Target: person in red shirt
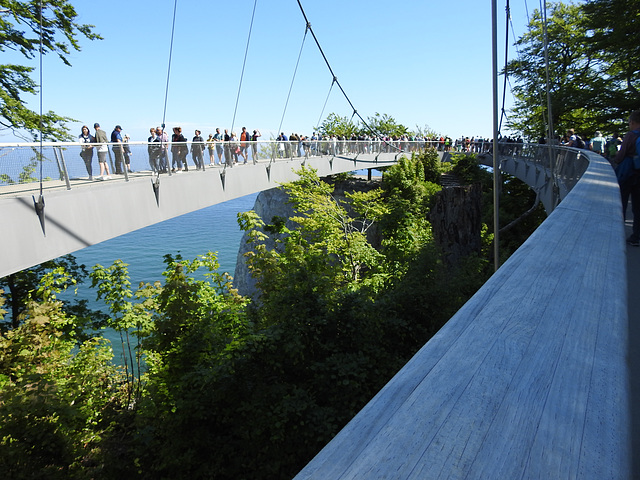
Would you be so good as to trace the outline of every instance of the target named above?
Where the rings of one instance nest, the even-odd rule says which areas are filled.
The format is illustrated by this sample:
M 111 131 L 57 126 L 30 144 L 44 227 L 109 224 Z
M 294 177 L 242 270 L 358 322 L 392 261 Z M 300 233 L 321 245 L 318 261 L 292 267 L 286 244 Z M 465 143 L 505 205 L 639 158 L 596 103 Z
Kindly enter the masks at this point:
M 250 134 L 246 131 L 246 127 L 242 127 L 242 131 L 240 135 L 240 153 L 243 158 L 244 158 L 244 164 L 247 164 L 248 157 L 247 152 L 247 146 L 248 146 L 247 142 L 251 141 Z

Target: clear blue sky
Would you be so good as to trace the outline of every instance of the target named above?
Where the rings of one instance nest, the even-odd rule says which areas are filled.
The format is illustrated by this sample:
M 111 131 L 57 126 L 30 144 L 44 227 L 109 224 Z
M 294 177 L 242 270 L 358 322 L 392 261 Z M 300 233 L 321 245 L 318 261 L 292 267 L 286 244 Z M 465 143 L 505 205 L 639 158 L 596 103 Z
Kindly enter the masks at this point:
M 384 112 L 411 129 L 427 126 L 440 133 L 452 136 L 492 136 L 491 0 L 463 0 L 452 2 L 427 0 L 381 1 L 301 0 L 308 19 L 340 83 L 363 118 Z M 81 38 L 82 51 L 71 54 L 72 67 L 67 67 L 50 54 L 43 62 L 43 108 L 80 120 L 71 127 L 77 135 L 81 125 L 99 122 L 108 133 L 119 123 L 133 140 L 146 140 L 149 127 L 162 124 L 174 1 L 112 3 L 74 0 L 80 23 L 92 24 L 105 40 L 92 42 Z M 178 5 L 165 121 L 168 128 L 180 124 L 189 139 L 197 127 L 205 136 L 217 127 L 231 129 L 254 0 L 236 0 L 229 2 L 178 0 Z M 296 0 L 258 0 L 234 128 L 238 133 L 242 127 L 261 130 L 264 139 L 277 134 L 305 30 L 304 20 Z M 281 130 L 309 135 L 319 120 L 332 78 L 309 32 Z M 333 112 L 343 116 L 351 116 L 352 111 L 335 85 L 322 118 Z M 527 3 L 522 0 L 511 6 L 513 24 L 519 37 L 527 26 Z M 504 64 L 505 0 L 498 0 L 499 64 Z M 6 134 L 0 136 L 0 142 L 15 140 Z M 528 2 L 530 15 L 539 2 Z M 4 53 L 3 63 L 16 60 Z M 29 105 L 38 111 L 38 98 Z M 515 48 L 510 46 L 510 56 L 516 55 Z

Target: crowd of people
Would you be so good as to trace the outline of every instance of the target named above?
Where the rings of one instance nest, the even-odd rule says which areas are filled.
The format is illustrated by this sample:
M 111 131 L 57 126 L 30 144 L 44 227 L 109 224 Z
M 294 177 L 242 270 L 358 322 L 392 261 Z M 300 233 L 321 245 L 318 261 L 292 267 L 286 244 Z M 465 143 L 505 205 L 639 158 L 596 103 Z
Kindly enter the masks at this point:
M 595 131 L 594 137 L 584 139 L 573 129 L 569 129 L 560 141 L 560 144 L 569 147 L 591 150 L 604 156 L 610 161 L 614 158 L 619 150 L 622 143 L 622 139 L 618 133 L 616 133 L 609 137 L 604 137 L 600 131 Z
M 618 132 L 608 137 L 603 136 L 601 131 L 595 131 L 592 137 L 583 137 L 573 128 L 569 129 L 559 141 L 560 145 L 573 148 L 590 150 L 603 156 L 609 161 L 615 171 L 620 189 L 623 215 L 626 221 L 627 207 L 630 199 L 633 216 L 632 234 L 626 240 L 627 244 L 633 246 L 640 246 L 640 109 L 631 113 L 628 119 L 629 130 L 622 138 Z M 547 144 L 545 137 L 541 137 L 538 143 Z
M 225 129 L 223 134 L 218 127 L 205 141 L 200 130 L 196 129 L 191 140 L 187 139 L 179 126 L 173 128 L 171 137 L 159 126 L 150 129 L 147 149 L 149 166 L 154 173 L 179 173 L 189 170 L 188 156 L 190 152 L 195 170 L 204 170 L 207 155 L 209 166 L 224 165 L 228 167 L 258 161 L 260 153 L 258 143 L 262 135 L 257 128 L 250 132 L 243 126 L 240 135 Z M 492 140 L 479 137 L 461 137 L 454 140 L 447 136 L 419 135 L 385 136 L 354 135 L 349 136 L 325 135 L 315 132 L 310 136 L 292 133 L 288 136 L 282 131 L 271 145 L 272 150 L 264 153 L 275 158 L 289 158 L 320 155 L 353 155 L 370 153 L 417 152 L 429 146 L 444 152 L 454 151 L 459 152 L 486 153 L 492 151 Z M 93 181 L 93 152 L 96 151 L 100 172 L 98 179 L 105 180 L 112 178 L 108 158 L 110 144 L 114 159 L 113 167 L 117 176 L 131 171 L 131 149 L 129 145 L 129 135 L 123 134 L 121 125 L 116 125 L 109 138 L 99 123 L 94 123 L 94 135 L 85 124 L 78 139 L 82 143 L 80 155 L 85 164 L 89 179 Z M 607 157 L 615 167 L 615 160 L 623 144 L 623 140 L 618 133 L 606 139 L 598 130 L 589 140 L 584 140 L 572 128 L 558 143 L 570 147 L 588 149 Z M 524 144 L 522 137 L 498 136 L 500 147 L 514 153 Z M 537 143 L 546 144 L 546 139 L 542 136 Z
M 257 128 L 250 132 L 243 126 L 240 135 L 225 129 L 223 134 L 218 127 L 205 141 L 200 130 L 196 129 L 191 140 L 186 139 L 181 127 L 174 127 L 170 138 L 161 126 L 150 128 L 147 150 L 149 166 L 154 173 L 179 173 L 189 170 L 188 156 L 190 152 L 196 170 L 204 170 L 207 153 L 209 166 L 224 165 L 228 167 L 258 161 L 260 154 L 258 144 L 261 134 Z M 349 136 L 333 135 L 324 135 L 314 132 L 311 137 L 294 133 L 288 136 L 282 131 L 272 144 L 273 152 L 266 152 L 276 158 L 291 158 L 305 156 L 371 153 L 418 152 L 429 146 L 442 151 L 451 151 L 455 144 L 450 137 L 417 135 L 385 136 L 353 135 Z M 123 134 L 121 125 L 116 125 L 109 138 L 99 124 L 95 122 L 93 136 L 88 126 L 83 126 L 79 139 L 82 144 L 81 155 L 86 167 L 89 179 L 93 180 L 93 153 L 96 149 L 100 171 L 99 180 L 112 179 L 108 159 L 110 143 L 114 159 L 113 167 L 117 176 L 131 171 L 131 149 L 129 145 L 129 135 Z M 475 151 L 481 151 L 485 144 L 474 140 L 465 147 Z

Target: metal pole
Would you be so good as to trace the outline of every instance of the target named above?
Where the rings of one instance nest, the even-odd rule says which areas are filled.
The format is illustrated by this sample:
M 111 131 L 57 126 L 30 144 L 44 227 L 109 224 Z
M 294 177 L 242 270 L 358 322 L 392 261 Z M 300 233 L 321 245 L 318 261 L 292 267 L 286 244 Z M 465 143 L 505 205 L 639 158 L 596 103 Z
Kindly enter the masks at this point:
M 64 178 L 66 184 L 67 190 L 71 190 L 70 179 L 63 153 L 63 149 L 59 146 L 58 150 L 62 167 L 62 171 Z M 55 146 L 54 148 L 54 153 L 55 151 Z
M 546 9 L 547 10 L 546 0 L 544 2 L 544 11 L 542 12 L 543 30 L 544 53 L 545 59 L 546 86 L 548 117 L 548 143 L 551 144 L 555 140 L 553 119 L 552 115 L 551 92 L 549 70 L 548 38 Z
M 500 175 L 498 157 L 498 59 L 497 28 L 497 9 L 496 0 L 492 0 L 492 49 L 493 81 L 493 191 L 494 213 L 494 270 L 498 269 L 500 265 L 499 254 L 499 197 Z
M 546 86 L 548 125 L 548 141 L 547 139 L 549 162 L 549 166 L 554 186 L 557 182 L 557 170 L 556 166 L 557 156 L 555 148 L 556 142 L 554 131 L 554 125 L 552 113 L 551 90 L 549 70 L 548 36 L 547 23 L 547 5 L 545 0 L 544 3 L 544 9 L 541 13 L 541 19 L 543 23 L 543 37 L 545 64 Z

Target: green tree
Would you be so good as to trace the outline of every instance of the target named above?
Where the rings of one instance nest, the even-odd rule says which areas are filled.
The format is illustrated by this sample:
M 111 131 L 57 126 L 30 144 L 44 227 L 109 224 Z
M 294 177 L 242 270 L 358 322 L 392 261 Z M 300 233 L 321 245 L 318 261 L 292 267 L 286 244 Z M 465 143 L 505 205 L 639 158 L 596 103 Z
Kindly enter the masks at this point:
M 356 134 L 360 128 L 357 123 L 353 123 L 353 118 L 343 117 L 331 112 L 318 128 L 318 131 L 325 136 L 337 136 L 350 137 L 352 134 Z
M 131 439 L 132 458 L 139 456 L 146 469 L 146 478 L 206 478 L 224 465 L 228 447 L 225 442 L 230 433 L 217 429 L 223 419 L 235 418 L 237 404 L 227 403 L 234 399 L 225 397 L 224 385 L 231 381 L 234 371 L 225 369 L 229 361 L 242 347 L 247 337 L 254 334 L 244 312 L 247 301 L 232 288 L 230 275 L 217 272 L 219 265 L 214 254 L 210 252 L 191 261 L 166 255 L 165 284 L 143 289 L 145 294 L 139 295 L 153 319 L 148 335 L 142 342 L 148 368 L 144 393 L 140 406 L 137 435 Z M 205 269 L 204 280 L 195 280 L 194 274 Z M 241 417 L 236 419 L 237 424 L 248 428 Z M 234 448 L 238 447 L 236 439 L 230 441 Z M 246 459 L 240 450 L 236 454 Z
M 437 132 L 427 125 L 425 124 L 424 128 L 417 125 L 416 125 L 415 129 L 412 133 L 415 135 L 420 135 L 418 136 L 433 138 L 437 136 Z
M 382 245 L 386 260 L 396 275 L 405 273 L 411 261 L 416 259 L 419 254 L 427 244 L 433 240 L 431 228 L 428 217 L 433 197 L 442 187 L 436 183 L 440 176 L 440 163 L 438 155 L 435 149 L 429 149 L 424 153 L 409 158 L 401 157 L 398 163 L 385 171 L 383 182 L 384 197 L 388 208 L 388 214 L 380 221 L 383 234 Z
M 111 314 L 104 324 L 119 333 L 121 342 L 122 359 L 128 396 L 127 403 L 137 407 L 142 391 L 142 374 L 143 352 L 140 345 L 141 341 L 148 336 L 151 328 L 151 314 L 155 305 L 154 300 L 157 295 L 158 285 L 142 285 L 136 293 L 132 292 L 127 266 L 122 260 L 117 260 L 110 266 L 95 265 L 90 275 L 92 280 L 92 288 L 98 288 L 97 299 L 103 299 L 108 307 Z M 131 300 L 134 296 L 138 299 L 145 297 L 142 302 L 135 303 Z
M 381 114 L 376 112 L 372 117 L 368 117 L 367 122 L 372 131 L 366 131 L 363 133 L 371 134 L 387 136 L 394 138 L 397 138 L 408 133 L 407 127 L 401 124 L 397 123 L 395 119 L 391 116 L 386 114 Z
M 276 233 L 276 249 L 269 250 L 265 245 L 264 222 L 253 212 L 242 213 L 239 220 L 242 229 L 249 233 L 252 251 L 247 254 L 246 261 L 251 272 L 256 277 L 261 296 L 260 301 L 266 305 L 272 305 L 276 312 L 288 303 L 293 308 L 297 307 L 285 299 L 292 295 L 297 298 L 299 289 L 312 288 L 330 298 L 333 291 L 341 288 L 357 289 L 364 285 L 373 287 L 383 281 L 384 273 L 380 269 L 380 254 L 371 243 L 368 233 L 376 221 L 385 213 L 386 209 L 381 200 L 382 190 L 346 192 L 344 201 L 334 195 L 334 187 L 318 178 L 316 170 L 302 167 L 299 179 L 283 185 L 291 200 L 297 213 L 290 219 L 295 223 L 295 228 L 287 228 L 282 221 L 270 227 L 270 231 Z M 292 280 L 292 276 L 299 276 L 298 280 Z
M 586 44 L 591 56 L 600 58 L 602 62 L 601 70 L 609 86 L 602 91 L 593 91 L 592 105 L 600 111 L 604 121 L 615 127 L 609 129 L 612 134 L 617 127 L 623 127 L 628 113 L 638 108 L 640 104 L 640 44 L 640 3 L 634 0 L 589 0 L 582 7 L 581 21 L 586 31 Z
M 11 314 L 10 323 L 0 322 L 0 329 L 15 328 L 19 325 L 20 314 L 25 310 L 28 301 L 38 287 L 44 275 L 61 267 L 65 272 L 64 277 L 66 282 L 65 289 L 72 287 L 84 281 L 88 274 L 85 265 L 78 265 L 74 256 L 69 254 L 4 277 L 0 279 L 0 288 L 4 288 Z M 71 327 L 79 340 L 85 339 L 88 330 L 96 330 L 105 324 L 106 316 L 100 312 L 89 309 L 87 300 L 65 300 L 62 305 L 66 313 L 74 316 L 76 320 Z
M 601 53 L 588 47 L 587 30 L 582 20 L 582 10 L 580 5 L 559 3 L 551 3 L 547 27 L 549 71 L 552 117 L 555 131 L 562 135 L 570 127 L 585 135 L 592 135 L 595 130 L 602 129 L 606 116 L 602 103 L 593 104 L 600 95 L 612 86 L 610 80 L 602 74 L 604 66 Z M 516 101 L 507 124 L 510 129 L 521 132 L 528 138 L 537 138 L 548 129 L 543 18 L 539 10 L 535 10 L 530 22 L 528 31 L 516 41 L 520 56 L 507 64 L 506 72 L 514 81 L 513 91 Z
M 92 338 L 78 344 L 69 331 L 74 319 L 66 315 L 56 296 L 69 282 L 60 268 L 46 274 L 22 314 L 24 318 L 17 327 L 0 335 L 0 469 L 6 478 L 24 479 L 39 478 L 63 479 L 70 478 L 97 478 L 105 466 L 104 446 L 114 429 L 114 422 L 122 408 L 121 381 L 118 370 L 111 362 L 113 354 L 108 343 L 101 339 Z
M 69 0 L 31 0 L 27 1 L 5 0 L 1 3 L 5 12 L 0 13 L 0 51 L 14 51 L 20 54 L 28 61 L 36 58 L 40 51 L 42 43 L 42 54 L 56 54 L 65 65 L 70 65 L 69 58 L 72 51 L 80 51 L 79 37 L 83 36 L 91 40 L 102 38 L 93 32 L 93 25 L 76 23 L 77 13 Z M 43 114 L 42 119 L 39 114 L 27 108 L 25 96 L 37 94 L 39 85 L 32 77 L 35 67 L 12 64 L 1 64 L 0 70 L 0 129 L 7 129 L 21 137 L 24 130 L 35 139 L 39 139 L 40 123 L 42 121 L 42 138 L 63 140 L 70 139 L 66 123 L 73 120 L 50 111 Z

